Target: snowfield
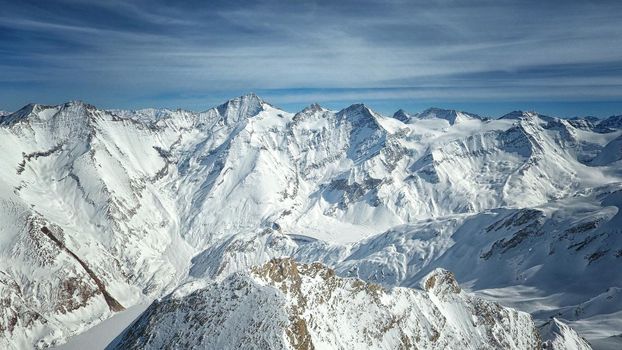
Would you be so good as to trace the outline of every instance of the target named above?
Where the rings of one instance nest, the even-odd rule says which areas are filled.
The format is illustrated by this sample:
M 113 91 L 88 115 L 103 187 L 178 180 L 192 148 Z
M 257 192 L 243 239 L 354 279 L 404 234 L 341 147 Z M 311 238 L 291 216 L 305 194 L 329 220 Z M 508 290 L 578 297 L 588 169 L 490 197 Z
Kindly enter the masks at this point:
M 109 348 L 183 346 L 205 348 L 362 348 L 493 348 L 614 349 L 622 346 L 622 115 L 600 121 L 589 118 L 566 120 L 518 110 L 494 120 L 463 112 L 432 108 L 416 115 L 401 110 L 386 117 L 359 103 L 335 112 L 314 104 L 295 114 L 282 111 L 250 93 L 203 112 L 176 110 L 103 110 L 79 101 L 56 106 L 29 105 L 0 119 L 0 349 L 43 348 L 62 344 L 113 316 L 157 299 L 125 333 L 119 335 Z M 447 295 L 424 286 L 433 275 L 455 290 Z

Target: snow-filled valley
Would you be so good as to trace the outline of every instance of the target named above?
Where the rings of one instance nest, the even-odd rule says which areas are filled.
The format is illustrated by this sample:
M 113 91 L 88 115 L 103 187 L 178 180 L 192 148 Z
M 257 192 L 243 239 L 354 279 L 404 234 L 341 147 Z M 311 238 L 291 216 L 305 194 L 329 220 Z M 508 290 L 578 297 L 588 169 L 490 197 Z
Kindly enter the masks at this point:
M 432 108 L 416 115 L 401 110 L 386 117 L 361 104 L 335 112 L 314 104 L 295 114 L 278 109 L 251 93 L 200 113 L 181 110 L 104 110 L 78 101 L 56 106 L 29 105 L 0 119 L 0 348 L 13 349 L 54 347 L 127 310 L 155 300 L 108 348 L 148 348 L 399 349 L 529 349 L 622 349 L 622 115 L 600 120 L 575 118 L 570 121 L 519 110 L 494 120 L 463 112 Z

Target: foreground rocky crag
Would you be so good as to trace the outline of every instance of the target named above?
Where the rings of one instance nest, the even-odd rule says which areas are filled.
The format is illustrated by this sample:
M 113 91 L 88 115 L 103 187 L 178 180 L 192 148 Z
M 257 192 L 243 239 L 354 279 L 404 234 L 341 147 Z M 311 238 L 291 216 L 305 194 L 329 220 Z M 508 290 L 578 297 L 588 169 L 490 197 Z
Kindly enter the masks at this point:
M 423 289 L 395 288 L 387 290 L 380 286 L 353 278 L 340 278 L 330 269 L 319 263 L 297 264 L 292 258 L 278 258 L 252 269 L 252 273 L 235 273 L 220 282 L 201 286 L 199 281 L 185 286 L 171 295 L 154 303 L 109 349 L 205 348 L 210 349 L 443 349 L 540 349 L 542 344 L 538 331 L 529 315 L 473 296 L 461 290 L 451 273 L 441 269 L 435 270 L 426 277 L 422 285 Z

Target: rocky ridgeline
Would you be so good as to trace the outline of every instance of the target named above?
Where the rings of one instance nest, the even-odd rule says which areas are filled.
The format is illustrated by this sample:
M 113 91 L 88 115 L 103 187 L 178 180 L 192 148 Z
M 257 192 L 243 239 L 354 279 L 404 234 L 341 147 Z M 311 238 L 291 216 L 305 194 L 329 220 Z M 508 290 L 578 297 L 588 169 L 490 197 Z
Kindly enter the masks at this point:
M 189 286 L 153 304 L 110 348 L 115 349 L 155 349 L 173 347 L 196 348 L 242 348 L 303 349 L 445 349 L 450 348 L 473 349 L 539 349 L 543 346 L 539 333 L 529 315 L 470 295 L 460 288 L 451 272 L 438 269 L 429 274 L 422 283 L 424 290 L 403 288 L 388 289 L 358 279 L 338 277 L 333 270 L 319 263 L 299 264 L 290 258 L 279 258 L 252 268 L 250 273 L 236 273 L 220 282 L 201 287 Z M 549 349 L 560 349 L 564 339 L 546 342 Z M 568 334 L 557 332 L 560 337 Z

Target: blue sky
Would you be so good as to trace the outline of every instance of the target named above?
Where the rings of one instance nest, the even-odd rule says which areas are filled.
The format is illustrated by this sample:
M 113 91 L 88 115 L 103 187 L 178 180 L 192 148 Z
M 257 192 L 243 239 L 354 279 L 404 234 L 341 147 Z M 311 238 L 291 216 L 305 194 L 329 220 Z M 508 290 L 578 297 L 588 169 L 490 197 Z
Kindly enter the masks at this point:
M 164 0 L 144 1 L 90 0 L 0 1 L 0 109 L 15 110 L 30 102 L 53 104 L 78 99 L 106 108 L 168 107 L 202 110 L 249 91 L 284 109 L 295 111 L 315 101 L 334 109 L 361 101 L 386 114 L 401 108 L 415 112 L 430 106 L 461 109 L 493 117 L 519 108 L 560 116 L 622 114 L 622 1 L 509 1 L 505 0 L 425 1 L 384 0 L 380 1 L 178 1 Z

